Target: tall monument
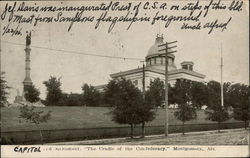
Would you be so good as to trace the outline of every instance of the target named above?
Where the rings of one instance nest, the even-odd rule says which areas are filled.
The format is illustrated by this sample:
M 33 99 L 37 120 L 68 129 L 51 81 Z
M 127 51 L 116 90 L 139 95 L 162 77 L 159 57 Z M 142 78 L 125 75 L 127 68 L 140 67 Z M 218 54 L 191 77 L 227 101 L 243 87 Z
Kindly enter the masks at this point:
M 24 106 L 25 106 L 45 107 L 40 100 L 37 102 L 30 102 L 25 99 L 25 95 L 27 91 L 27 88 L 33 84 L 30 75 L 30 69 L 31 71 L 30 64 L 31 61 L 30 58 L 31 47 L 30 49 L 31 41 L 31 32 L 29 32 L 26 37 L 26 46 L 24 50 L 25 50 L 25 78 L 23 82 L 23 92 L 22 97 L 20 94 L 18 88 L 17 91 L 17 96 L 15 98 L 14 103 L 9 106 L 15 107 Z
M 32 81 L 30 77 L 30 70 L 31 70 L 30 65 L 31 59 L 30 61 L 30 56 L 31 48 L 30 47 L 31 43 L 31 32 L 27 34 L 26 39 L 26 48 L 24 49 L 26 54 L 25 55 L 25 78 L 23 82 L 24 87 L 23 91 L 25 94 L 25 92 L 27 88 L 27 87 L 32 85 Z

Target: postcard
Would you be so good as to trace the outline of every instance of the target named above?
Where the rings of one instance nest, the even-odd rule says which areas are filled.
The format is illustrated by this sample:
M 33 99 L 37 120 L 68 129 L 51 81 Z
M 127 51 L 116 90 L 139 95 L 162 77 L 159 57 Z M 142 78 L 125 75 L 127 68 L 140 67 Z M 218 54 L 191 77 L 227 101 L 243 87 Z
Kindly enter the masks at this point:
M 120 0 L 114 1 L 84 0 L 82 1 L 0 1 L 0 7 L 1 101 L 1 156 L 6 158 L 15 157 L 248 157 L 250 152 L 249 122 L 250 117 L 249 58 L 249 0 L 182 0 L 148 1 L 138 0 L 130 1 Z

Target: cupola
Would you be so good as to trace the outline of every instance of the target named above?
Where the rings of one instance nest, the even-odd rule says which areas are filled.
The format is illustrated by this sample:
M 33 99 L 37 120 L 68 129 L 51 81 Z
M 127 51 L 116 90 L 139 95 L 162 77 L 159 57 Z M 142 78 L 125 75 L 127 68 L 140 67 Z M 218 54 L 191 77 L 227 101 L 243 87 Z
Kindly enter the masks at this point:
M 191 61 L 185 61 L 181 63 L 182 69 L 193 71 L 193 67 L 194 63 Z

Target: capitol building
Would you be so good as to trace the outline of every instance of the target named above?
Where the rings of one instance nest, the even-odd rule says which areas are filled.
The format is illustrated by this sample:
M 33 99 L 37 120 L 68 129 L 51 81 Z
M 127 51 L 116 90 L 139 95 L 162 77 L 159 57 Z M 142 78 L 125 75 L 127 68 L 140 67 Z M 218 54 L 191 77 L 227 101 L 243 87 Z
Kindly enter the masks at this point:
M 159 52 L 159 48 L 158 45 L 160 45 L 164 44 L 164 40 L 163 36 L 161 36 L 157 35 L 155 42 L 149 49 L 147 54 L 145 58 L 146 63 L 145 70 L 145 89 L 147 90 L 150 84 L 150 82 L 154 81 L 154 79 L 158 78 L 163 81 L 165 81 L 165 56 L 161 53 L 163 52 Z M 194 63 L 191 61 L 183 61 L 181 64 L 181 68 L 177 69 L 175 62 L 175 57 L 173 54 L 169 54 L 168 57 L 168 82 L 172 85 L 179 79 L 184 79 L 201 82 L 204 82 L 205 75 L 194 71 Z M 141 67 L 142 68 L 138 68 L 120 72 L 116 73 L 110 75 L 112 79 L 115 79 L 124 78 L 132 81 L 135 86 L 142 91 L 143 87 L 143 68 Z M 102 92 L 106 86 L 107 85 L 98 85 L 100 86 L 95 86 L 95 87 L 98 91 Z

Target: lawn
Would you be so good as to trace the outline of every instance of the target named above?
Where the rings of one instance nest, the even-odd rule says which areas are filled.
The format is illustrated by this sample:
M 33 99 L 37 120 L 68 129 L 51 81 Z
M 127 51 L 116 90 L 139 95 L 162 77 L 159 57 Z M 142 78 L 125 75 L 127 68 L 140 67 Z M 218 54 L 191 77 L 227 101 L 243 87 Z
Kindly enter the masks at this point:
M 64 129 L 85 128 L 106 127 L 110 127 L 127 126 L 125 125 L 120 125 L 115 123 L 111 120 L 111 116 L 109 113 L 110 109 L 106 107 L 60 107 L 52 106 L 50 107 L 40 108 L 36 108 L 37 110 L 42 111 L 52 111 L 52 115 L 50 120 L 45 124 L 41 124 L 42 129 L 46 130 L 47 129 Z M 36 129 L 35 125 L 30 124 L 19 118 L 19 108 L 15 107 L 9 108 L 5 107 L 1 109 L 1 119 L 2 131 L 6 131 L 29 130 Z M 146 124 L 150 126 L 164 125 L 164 116 L 165 112 L 164 109 L 157 109 L 157 114 L 155 120 L 151 122 Z M 210 121 L 205 119 L 206 115 L 205 115 L 203 110 L 198 110 L 197 112 L 198 116 L 196 120 L 189 121 L 187 124 L 194 124 L 213 123 Z M 173 116 L 174 110 L 170 108 L 169 115 L 169 121 L 171 125 L 182 123 Z M 229 122 L 234 122 L 234 120 L 230 120 Z

